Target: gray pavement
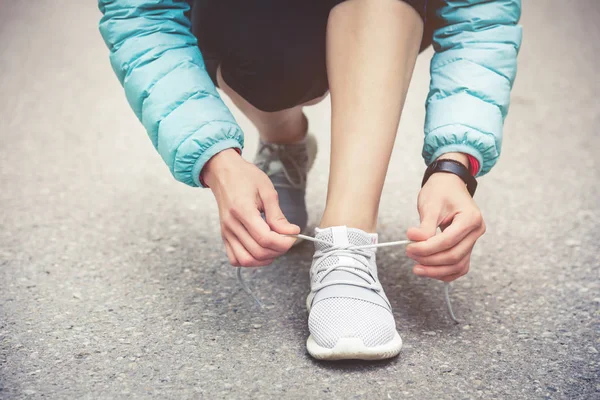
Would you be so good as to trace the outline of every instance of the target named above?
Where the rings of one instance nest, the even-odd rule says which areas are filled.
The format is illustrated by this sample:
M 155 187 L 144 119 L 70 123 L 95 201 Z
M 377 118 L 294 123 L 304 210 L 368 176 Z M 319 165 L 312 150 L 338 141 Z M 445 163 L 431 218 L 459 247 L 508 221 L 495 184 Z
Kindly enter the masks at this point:
M 405 345 L 399 358 L 384 362 L 321 363 L 311 360 L 304 349 L 307 333 L 304 300 L 307 293 L 310 244 L 302 245 L 267 268 L 246 273 L 253 289 L 269 305 L 261 312 L 239 288 L 221 248 L 216 207 L 210 192 L 186 187 L 173 180 L 128 106 L 108 63 L 107 52 L 96 29 L 99 16 L 93 1 L 0 1 L 0 399 L 33 398 L 266 398 L 455 399 L 479 398 L 600 399 L 600 283 L 600 147 L 599 66 L 600 60 L 600 3 L 596 0 L 530 0 L 525 3 L 523 21 L 525 37 L 500 164 L 481 182 L 477 197 L 489 229 L 475 250 L 471 274 L 457 283 L 452 296 L 461 325 L 452 324 L 445 311 L 440 283 L 414 277 L 402 249 L 382 249 L 379 266 Z M 380 233 L 383 240 L 402 240 L 408 227 L 417 222 L 415 201 L 423 168 L 420 152 L 430 50 L 419 58 L 382 200 Z M 312 129 L 320 140 L 320 153 L 310 177 L 308 200 L 313 224 L 323 211 L 329 150 L 328 101 L 309 110 Z M 237 115 L 247 134 L 246 156 L 254 154 L 258 136 L 242 116 Z

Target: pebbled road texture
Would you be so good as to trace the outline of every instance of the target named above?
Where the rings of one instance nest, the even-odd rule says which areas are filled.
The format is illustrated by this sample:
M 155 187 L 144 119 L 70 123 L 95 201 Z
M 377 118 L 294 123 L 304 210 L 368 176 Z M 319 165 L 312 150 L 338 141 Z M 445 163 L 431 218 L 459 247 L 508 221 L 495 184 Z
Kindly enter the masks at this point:
M 268 306 L 261 312 L 239 287 L 221 247 L 216 207 L 210 192 L 185 187 L 172 179 L 130 109 L 108 62 L 107 51 L 96 29 L 100 14 L 92 1 L 42 0 L 32 2 L 0 0 L 0 399 L 239 398 L 442 399 L 600 399 L 600 255 L 600 115 L 598 67 L 600 60 L 600 4 L 595 0 L 528 0 L 523 7 L 524 41 L 501 160 L 493 172 L 481 180 L 477 197 L 489 229 L 475 250 L 471 274 L 456 283 L 452 296 L 461 325 L 452 324 L 444 308 L 441 283 L 415 278 L 401 249 L 382 249 L 379 259 L 380 272 L 405 344 L 400 358 L 384 362 L 323 363 L 310 360 L 304 348 L 307 335 L 305 307 L 311 246 L 305 243 L 267 268 L 244 272 L 255 292 Z M 381 204 L 381 240 L 402 240 L 408 227 L 418 222 L 415 202 L 424 165 L 420 157 L 424 99 L 427 91 L 430 50 L 419 58 Z M 324 208 L 329 147 L 329 101 L 308 110 L 312 129 L 320 141 L 320 153 L 310 177 L 308 200 L 313 225 Z M 238 112 L 239 120 L 247 133 L 246 157 L 253 157 L 258 134 Z

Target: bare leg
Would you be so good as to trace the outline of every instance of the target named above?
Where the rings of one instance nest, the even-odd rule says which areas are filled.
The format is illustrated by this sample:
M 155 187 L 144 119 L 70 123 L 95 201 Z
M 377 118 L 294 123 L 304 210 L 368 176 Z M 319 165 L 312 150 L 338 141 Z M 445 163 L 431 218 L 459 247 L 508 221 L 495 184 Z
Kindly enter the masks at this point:
M 315 104 L 322 100 L 325 96 L 314 100 L 306 104 L 301 105 L 288 109 L 275 112 L 266 112 L 258 109 L 248 102 L 236 92 L 225 82 L 219 69 L 217 73 L 217 78 L 220 88 L 231 98 L 233 102 L 249 119 L 256 127 L 262 140 L 269 143 L 286 144 L 294 143 L 302 140 L 306 135 L 308 124 L 307 120 L 302 111 L 304 106 Z
M 327 65 L 332 101 L 332 131 L 331 164 L 326 208 L 320 227 L 344 225 L 375 233 L 380 198 L 404 102 L 422 37 L 423 23 L 417 12 L 404 2 L 397 0 L 349 0 L 333 8 L 329 18 L 327 37 Z

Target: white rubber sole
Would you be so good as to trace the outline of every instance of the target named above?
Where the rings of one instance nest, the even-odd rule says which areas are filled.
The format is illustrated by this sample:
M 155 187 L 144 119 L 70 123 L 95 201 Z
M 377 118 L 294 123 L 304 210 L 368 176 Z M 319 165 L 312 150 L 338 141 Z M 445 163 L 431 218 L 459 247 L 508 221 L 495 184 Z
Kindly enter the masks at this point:
M 319 346 L 311 335 L 307 341 L 307 349 L 310 355 L 315 358 L 321 360 L 345 360 L 349 359 L 368 360 L 379 360 L 391 358 L 396 356 L 400 353 L 402 346 L 402 339 L 396 331 L 394 338 L 388 343 L 383 345 L 372 347 L 367 347 L 360 338 L 340 338 L 333 348 L 327 348 Z

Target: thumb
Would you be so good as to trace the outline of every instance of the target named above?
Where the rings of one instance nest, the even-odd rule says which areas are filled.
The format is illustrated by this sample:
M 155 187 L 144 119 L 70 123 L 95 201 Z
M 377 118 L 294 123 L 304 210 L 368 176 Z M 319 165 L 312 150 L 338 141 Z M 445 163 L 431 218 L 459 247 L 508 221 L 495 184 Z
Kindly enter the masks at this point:
M 416 241 L 423 241 L 427 240 L 435 235 L 438 227 L 438 216 L 434 213 L 430 212 L 426 214 L 425 212 L 421 214 L 421 225 L 417 228 L 410 228 L 407 232 L 407 236 L 409 240 Z
M 272 188 L 265 193 L 259 193 L 263 204 L 266 221 L 270 228 L 274 231 L 280 234 L 294 235 L 300 233 L 300 228 L 296 225 L 289 223 L 282 211 L 279 205 L 277 192 Z

